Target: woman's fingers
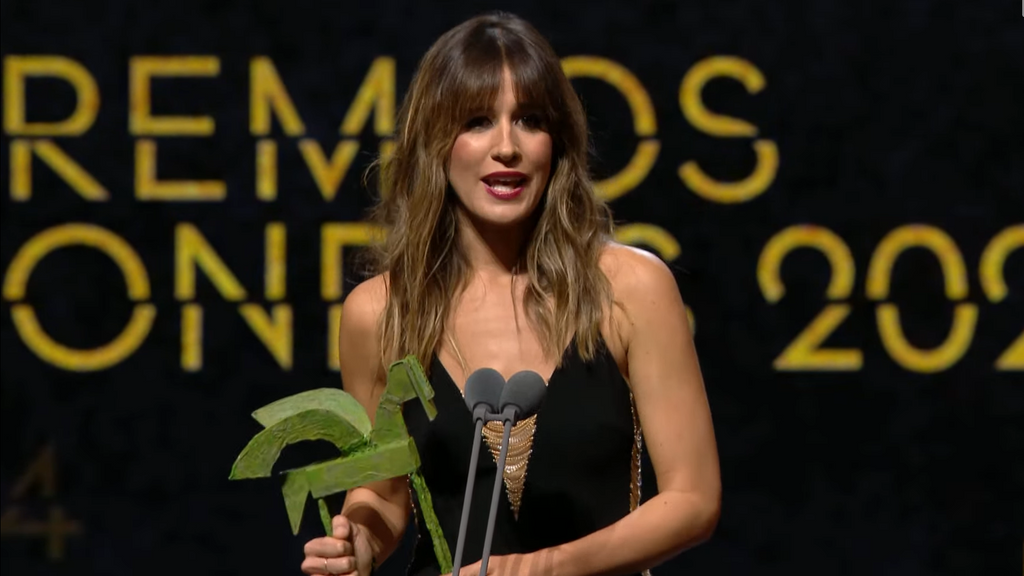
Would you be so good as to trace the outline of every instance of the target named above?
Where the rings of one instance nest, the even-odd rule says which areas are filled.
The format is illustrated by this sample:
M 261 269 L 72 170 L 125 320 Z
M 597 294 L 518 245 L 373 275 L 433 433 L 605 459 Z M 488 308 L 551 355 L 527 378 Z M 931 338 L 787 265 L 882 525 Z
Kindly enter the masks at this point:
M 358 535 L 355 527 L 345 516 L 337 515 L 332 518 L 332 535 L 311 540 L 304 547 L 305 558 L 302 563 L 301 569 L 304 574 L 320 576 L 326 575 L 335 576 L 356 576 L 357 566 L 356 562 L 354 541 Z
M 352 525 L 348 519 L 341 515 L 337 515 L 332 518 L 332 533 L 333 537 L 341 539 L 351 539 L 352 533 Z
M 355 558 L 350 556 L 339 558 L 327 558 L 315 556 L 307 556 L 301 565 L 301 569 L 304 574 L 313 575 L 346 575 L 355 572 Z
M 333 537 L 322 537 L 307 542 L 304 548 L 304 552 L 308 557 L 329 558 L 339 558 L 354 555 L 354 548 L 351 542 Z

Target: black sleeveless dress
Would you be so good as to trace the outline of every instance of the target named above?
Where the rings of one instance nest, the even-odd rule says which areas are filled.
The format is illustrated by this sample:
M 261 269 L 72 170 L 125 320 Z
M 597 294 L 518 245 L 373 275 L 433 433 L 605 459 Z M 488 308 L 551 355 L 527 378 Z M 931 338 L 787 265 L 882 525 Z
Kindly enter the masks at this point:
M 583 361 L 574 342 L 566 349 L 563 361 L 550 378 L 545 400 L 537 416 L 518 514 L 514 515 L 504 486 L 498 504 L 491 556 L 530 552 L 576 540 L 613 523 L 627 515 L 636 504 L 639 439 L 630 391 L 608 349 L 602 344 L 593 361 Z M 421 458 L 423 474 L 448 545 L 454 558 L 474 431 L 472 416 L 460 391 L 436 356 L 431 362 L 430 371 L 438 415 L 430 422 L 418 401 L 404 403 L 403 414 L 410 434 L 414 439 Z M 482 440 L 462 563 L 463 567 L 481 560 L 489 505 L 498 467 L 486 442 Z M 417 507 L 418 537 L 408 574 L 415 576 L 435 576 L 440 573 L 427 527 Z

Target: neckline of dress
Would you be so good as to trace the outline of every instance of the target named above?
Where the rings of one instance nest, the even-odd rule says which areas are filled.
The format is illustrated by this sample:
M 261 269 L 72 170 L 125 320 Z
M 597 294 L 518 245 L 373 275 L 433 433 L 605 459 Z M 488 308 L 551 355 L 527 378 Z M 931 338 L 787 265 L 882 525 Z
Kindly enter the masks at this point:
M 570 360 L 575 361 L 579 356 L 578 348 L 576 344 L 575 334 L 563 351 L 561 357 L 561 362 L 555 367 L 550 375 L 544 380 L 549 390 L 552 383 L 560 373 L 568 365 Z M 434 352 L 432 360 L 434 370 L 439 368 L 444 377 L 459 394 L 464 399 L 465 398 L 464 383 L 462 388 L 455 382 L 453 377 L 436 352 Z M 568 358 L 571 352 L 571 358 Z M 466 407 L 467 412 L 470 410 Z

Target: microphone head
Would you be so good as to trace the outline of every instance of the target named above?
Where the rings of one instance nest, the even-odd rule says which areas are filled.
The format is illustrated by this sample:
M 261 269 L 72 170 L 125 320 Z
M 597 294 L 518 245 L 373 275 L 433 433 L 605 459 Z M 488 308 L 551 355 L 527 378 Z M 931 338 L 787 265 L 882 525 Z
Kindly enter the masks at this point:
M 543 378 L 534 371 L 520 371 L 510 377 L 502 392 L 499 409 L 502 413 L 506 408 L 514 406 L 516 410 L 516 420 L 524 419 L 536 414 L 543 402 L 547 391 L 547 387 Z
M 465 401 L 471 412 L 481 405 L 486 406 L 489 412 L 495 412 L 500 404 L 502 393 L 506 385 L 504 377 L 497 371 L 491 368 L 482 368 L 473 372 L 467 379 L 464 392 Z

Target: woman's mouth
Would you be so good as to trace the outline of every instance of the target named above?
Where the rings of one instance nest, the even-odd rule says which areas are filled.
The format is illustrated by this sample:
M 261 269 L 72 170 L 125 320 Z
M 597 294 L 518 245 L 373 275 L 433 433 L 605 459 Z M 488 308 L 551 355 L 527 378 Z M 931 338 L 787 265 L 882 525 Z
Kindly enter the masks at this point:
M 505 178 L 488 177 L 483 179 L 482 181 L 488 193 L 499 199 L 506 200 L 514 199 L 523 192 L 527 180 L 525 177 Z

